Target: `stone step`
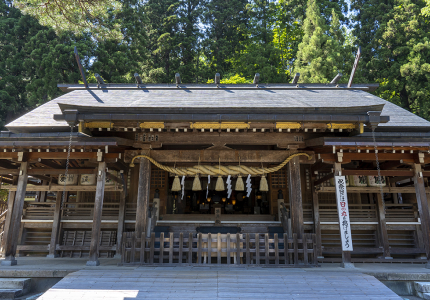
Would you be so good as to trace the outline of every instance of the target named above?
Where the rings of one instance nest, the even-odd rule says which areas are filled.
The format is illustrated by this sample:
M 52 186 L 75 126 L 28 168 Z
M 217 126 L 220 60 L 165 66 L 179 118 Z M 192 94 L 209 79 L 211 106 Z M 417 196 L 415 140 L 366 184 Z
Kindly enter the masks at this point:
M 31 280 L 32 279 L 26 278 L 0 278 L 0 289 L 20 289 L 27 290 L 30 288 Z
M 0 299 L 14 299 L 17 297 L 19 297 L 25 294 L 22 289 L 0 289 Z
M 414 286 L 416 291 L 418 292 L 425 293 L 430 293 L 430 282 L 414 282 Z
M 420 297 L 421 295 L 421 298 L 430 300 L 430 293 L 421 293 Z

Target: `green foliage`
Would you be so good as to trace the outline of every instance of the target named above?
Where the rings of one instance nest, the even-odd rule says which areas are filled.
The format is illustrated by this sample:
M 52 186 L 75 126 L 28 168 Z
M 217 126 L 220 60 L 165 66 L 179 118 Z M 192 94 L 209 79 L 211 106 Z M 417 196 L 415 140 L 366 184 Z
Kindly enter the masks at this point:
M 222 84 L 248 84 L 253 82 L 253 80 L 247 79 L 244 77 L 242 77 L 238 74 L 236 74 L 220 80 L 221 85 Z M 211 79 L 207 81 L 208 84 L 212 84 L 214 83 L 214 79 Z
M 0 203 L 2 203 L 7 202 L 8 198 L 8 190 L 4 189 L 1 189 L 0 192 Z
M 421 11 L 424 16 L 430 17 L 430 0 L 425 0 L 426 4 L 426 6 L 422 8 L 422 10 Z
M 221 83 L 251 83 L 255 73 L 260 73 L 260 82 L 276 83 L 289 82 L 293 73 L 300 72 L 302 82 L 328 83 L 339 72 L 343 73 L 342 82 L 348 81 L 356 50 L 360 45 L 362 57 L 353 82 L 377 82 L 381 85 L 376 94 L 430 120 L 429 84 L 430 64 L 430 0 L 350 0 L 352 13 L 347 14 L 347 0 L 146 0 L 86 1 L 0 0 L 0 78 L 0 126 L 9 120 L 61 94 L 56 83 L 78 83 L 81 79 L 73 54 L 73 47 L 77 45 L 89 82 L 96 82 L 94 74 L 99 73 L 106 82 L 134 82 L 134 73 L 139 73 L 144 82 L 169 83 L 174 81 L 174 74 L 179 72 L 183 83 L 210 83 L 217 72 L 221 74 Z M 27 14 L 22 14 L 12 3 Z
M 85 32 L 91 32 L 96 38 L 111 39 L 121 39 L 120 22 L 111 22 L 115 14 L 121 12 L 121 4 L 119 1 L 105 0 L 87 1 L 89 0 L 65 0 L 57 1 L 35 0 L 14 0 L 13 4 L 25 14 L 27 14 L 38 19 L 41 25 L 51 27 L 59 34 L 69 31 L 79 35 Z
M 346 62 L 351 61 L 351 55 L 344 46 L 345 42 L 344 32 L 340 26 L 340 22 L 334 8 L 332 12 L 332 18 L 330 26 L 327 26 L 321 16 L 316 0 L 309 0 L 306 13 L 306 17 L 303 28 L 304 32 L 302 43 L 299 44 L 299 50 L 294 65 L 294 73 L 301 73 L 300 82 L 311 83 L 327 83 L 331 81 L 337 73 L 343 73 L 346 68 Z
M 430 23 L 421 13 L 426 6 L 424 1 L 394 0 L 382 4 L 372 1 L 368 3 L 354 3 L 355 7 L 361 8 L 356 18 L 357 23 L 355 30 L 356 36 L 365 38 L 363 63 L 366 74 L 369 81 L 380 83 L 380 88 L 376 91 L 377 95 L 409 110 L 425 118 L 430 119 L 430 104 L 428 100 L 430 96 Z
M 207 0 L 206 9 L 203 14 L 206 31 L 205 33 L 206 37 L 203 43 L 204 55 L 207 59 L 207 63 L 211 73 L 211 77 L 217 72 L 224 74 L 231 70 L 233 64 L 231 60 L 233 54 L 240 52 L 242 47 L 242 43 L 246 38 L 246 30 L 248 19 L 247 0 Z
M 78 40 L 68 33 L 58 37 L 53 30 L 42 26 L 33 18 L 27 15 L 22 15 L 19 10 L 12 6 L 11 2 L 2 0 L 0 4 L 0 74 L 1 78 L 0 83 L 0 128 L 5 124 L 6 120 L 10 120 L 32 108 L 60 95 L 61 91 L 57 87 L 57 83 L 70 82 L 77 82 L 80 76 L 74 59 L 73 48 L 75 44 L 83 55 L 84 63 L 88 63 L 88 58 L 85 59 L 85 54 L 89 52 L 92 43 L 88 37 L 83 37 Z

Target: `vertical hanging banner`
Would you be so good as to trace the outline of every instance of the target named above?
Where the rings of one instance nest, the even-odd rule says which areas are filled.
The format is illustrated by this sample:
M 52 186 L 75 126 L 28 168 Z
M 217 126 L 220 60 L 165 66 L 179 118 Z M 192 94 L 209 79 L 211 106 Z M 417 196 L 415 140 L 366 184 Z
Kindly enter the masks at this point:
M 336 193 L 337 207 L 339 219 L 340 234 L 341 238 L 342 247 L 342 251 L 353 251 L 352 239 L 350 223 L 349 210 L 348 205 L 346 185 L 346 181 L 345 176 L 335 176 L 335 183 Z

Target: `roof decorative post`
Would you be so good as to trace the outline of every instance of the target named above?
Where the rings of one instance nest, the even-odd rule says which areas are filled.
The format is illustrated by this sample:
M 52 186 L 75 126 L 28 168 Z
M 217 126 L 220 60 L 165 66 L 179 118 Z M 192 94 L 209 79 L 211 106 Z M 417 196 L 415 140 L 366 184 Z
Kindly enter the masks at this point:
M 85 86 L 85 88 L 88 88 L 88 83 L 86 79 L 85 75 L 80 59 L 76 45 L 74 48 L 74 52 L 75 56 L 79 69 L 80 72 L 82 77 L 83 82 Z

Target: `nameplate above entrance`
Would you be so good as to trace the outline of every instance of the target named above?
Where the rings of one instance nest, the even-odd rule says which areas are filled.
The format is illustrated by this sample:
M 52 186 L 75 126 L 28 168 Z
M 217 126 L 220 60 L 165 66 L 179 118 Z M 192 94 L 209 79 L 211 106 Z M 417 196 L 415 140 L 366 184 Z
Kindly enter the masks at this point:
M 125 150 L 125 163 L 130 163 L 133 157 L 143 154 L 148 155 L 159 163 L 198 163 L 200 159 L 200 163 L 237 163 L 235 164 L 244 163 L 274 163 L 274 164 L 283 162 L 287 157 L 296 152 L 303 152 L 313 156 L 310 160 L 305 156 L 301 156 L 299 159 L 302 164 L 315 164 L 315 154 L 311 151 L 299 151 L 277 150 L 149 150 Z M 136 159 L 135 163 L 139 163 L 140 159 Z

